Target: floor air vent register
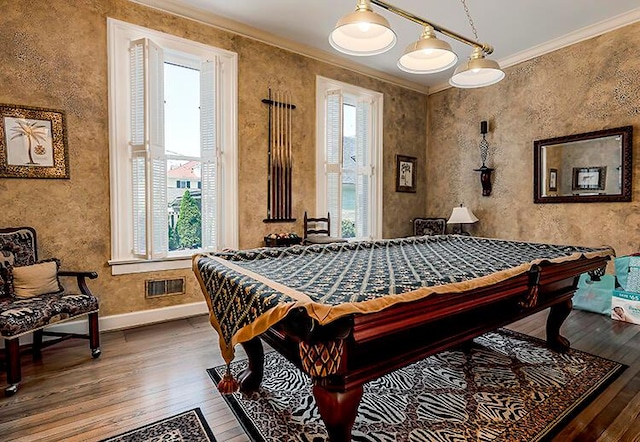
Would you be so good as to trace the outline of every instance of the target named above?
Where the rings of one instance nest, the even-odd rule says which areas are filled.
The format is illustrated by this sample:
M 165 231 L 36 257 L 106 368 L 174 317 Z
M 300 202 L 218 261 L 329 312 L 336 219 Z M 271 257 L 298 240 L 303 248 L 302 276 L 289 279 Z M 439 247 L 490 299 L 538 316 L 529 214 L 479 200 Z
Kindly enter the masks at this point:
M 180 295 L 185 293 L 185 278 L 176 278 L 172 279 L 152 280 L 145 280 L 145 296 L 148 298 L 152 298 L 164 296 Z

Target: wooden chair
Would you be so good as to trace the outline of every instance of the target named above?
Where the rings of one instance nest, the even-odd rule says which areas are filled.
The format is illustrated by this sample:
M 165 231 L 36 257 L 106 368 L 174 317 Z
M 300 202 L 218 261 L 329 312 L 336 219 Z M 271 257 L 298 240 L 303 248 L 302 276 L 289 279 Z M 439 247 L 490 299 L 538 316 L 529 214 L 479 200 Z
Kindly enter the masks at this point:
M 330 215 L 328 212 L 326 217 L 308 217 L 306 210 L 304 214 L 303 239 L 303 244 L 309 245 L 310 244 L 326 244 L 338 242 L 346 242 L 345 239 L 329 236 L 331 235 L 330 220 Z
M 54 259 L 38 261 L 37 254 L 36 231 L 29 227 L 0 229 L 0 334 L 4 339 L 5 361 L 8 386 L 5 390 L 5 395 L 9 396 L 16 393 L 21 379 L 21 352 L 30 351 L 34 360 L 42 359 L 41 349 L 70 338 L 83 338 L 89 340 L 92 358 L 100 357 L 98 314 L 99 307 L 97 298 L 89 291 L 85 278 L 94 279 L 99 275 L 94 272 L 59 271 L 59 261 Z M 77 318 L 83 315 L 88 315 L 89 334 L 66 333 L 45 331 L 45 326 Z M 77 290 L 68 292 L 57 278 L 61 276 L 75 278 Z M 19 338 L 33 332 L 33 344 L 20 347 Z M 57 339 L 43 341 L 44 336 L 50 336 Z
M 413 221 L 413 236 L 436 235 L 440 235 L 445 234 L 446 228 L 446 218 L 415 218 Z

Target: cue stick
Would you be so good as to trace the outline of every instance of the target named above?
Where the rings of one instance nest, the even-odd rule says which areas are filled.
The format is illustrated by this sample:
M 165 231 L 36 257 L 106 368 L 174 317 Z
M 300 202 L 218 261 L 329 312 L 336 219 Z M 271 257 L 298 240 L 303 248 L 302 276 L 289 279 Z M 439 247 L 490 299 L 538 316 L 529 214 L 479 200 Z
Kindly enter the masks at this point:
M 283 111 L 283 141 L 282 145 L 283 153 L 283 187 L 282 185 L 283 218 L 287 218 L 287 209 L 286 211 L 287 201 L 286 193 L 287 185 L 287 174 L 288 160 L 286 151 L 287 137 L 287 103 L 287 95 L 286 90 L 283 94 L 283 101 L 282 105 Z
M 277 123 L 277 138 L 276 142 L 277 150 L 277 181 L 276 185 L 277 204 L 276 208 L 277 214 L 277 218 L 280 219 L 282 218 L 281 207 L 281 197 L 282 175 L 282 156 L 281 147 L 282 125 L 281 117 L 282 111 L 278 103 L 280 102 L 281 98 L 281 91 L 278 91 L 276 97 Z
M 288 100 L 288 138 L 287 153 L 288 165 L 287 172 L 288 176 L 287 197 L 287 217 L 291 220 L 292 206 L 292 137 L 292 103 L 291 94 L 289 91 Z
M 270 170 L 271 178 L 271 185 L 270 190 L 272 195 L 271 206 L 271 217 L 274 218 L 275 216 L 275 174 L 276 160 L 275 141 L 276 119 L 275 111 L 271 103 L 270 108 L 272 119 L 271 144 L 271 172 Z
M 284 142 L 285 131 L 284 122 L 284 114 L 285 110 L 283 102 L 284 98 L 284 94 L 282 91 L 280 94 L 280 103 L 277 105 L 280 109 L 280 156 L 281 160 L 279 195 L 280 193 L 280 219 L 284 218 L 284 192 L 283 194 L 285 175 L 284 176 L 285 169 Z
M 268 122 L 269 133 L 268 134 L 268 181 L 267 204 L 268 208 L 267 219 L 271 219 L 272 215 L 271 199 L 272 185 L 272 142 L 273 132 L 272 128 L 273 124 L 272 111 L 272 107 L 273 106 L 269 105 Z M 273 101 L 272 100 L 271 88 L 269 86 L 268 93 L 268 97 L 269 101 Z
M 280 144 L 281 158 L 281 180 L 279 189 L 280 195 L 280 210 L 281 218 L 284 218 L 284 192 L 283 192 L 285 184 L 285 154 L 284 150 L 285 134 L 285 122 L 284 115 L 285 117 L 284 96 L 284 92 L 281 92 L 279 106 L 281 110 L 280 114 L 281 122 Z
M 286 194 L 287 178 L 286 171 L 287 167 L 286 146 L 286 137 L 287 133 L 286 122 L 286 115 L 287 109 L 286 105 L 287 99 L 286 90 L 282 96 L 282 104 L 281 104 L 283 112 L 282 114 L 283 122 L 282 145 L 283 159 L 283 183 L 281 191 L 282 192 L 282 196 L 283 218 L 286 218 Z
M 274 102 L 272 105 L 274 113 L 274 143 L 273 141 L 274 149 L 274 179 L 273 188 L 274 198 L 273 202 L 274 208 L 274 218 L 278 218 L 277 207 L 277 193 L 278 171 L 278 150 L 277 146 L 278 128 L 278 112 L 276 104 L 278 95 L 277 89 L 274 94 Z

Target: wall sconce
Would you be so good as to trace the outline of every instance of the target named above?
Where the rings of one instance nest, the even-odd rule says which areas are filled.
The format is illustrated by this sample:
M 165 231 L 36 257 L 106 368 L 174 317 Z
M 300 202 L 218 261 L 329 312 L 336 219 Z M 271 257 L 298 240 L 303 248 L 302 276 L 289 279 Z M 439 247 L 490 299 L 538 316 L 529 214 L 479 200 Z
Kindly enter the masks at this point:
M 482 165 L 479 169 L 474 169 L 474 171 L 478 171 L 482 175 L 480 175 L 482 187 L 482 196 L 490 196 L 492 190 L 491 179 L 491 175 L 494 169 L 486 166 L 485 163 L 487 159 L 489 146 L 486 139 L 486 135 L 488 131 L 488 121 L 481 121 L 481 129 L 482 139 L 479 144 L 480 154 Z
M 465 207 L 462 204 L 458 207 L 454 207 L 451 214 L 449 219 L 447 220 L 447 224 L 456 224 L 459 226 L 453 228 L 453 233 L 463 235 L 469 235 L 469 233 L 462 231 L 462 224 L 471 224 L 479 221 L 478 219 L 469 208 Z

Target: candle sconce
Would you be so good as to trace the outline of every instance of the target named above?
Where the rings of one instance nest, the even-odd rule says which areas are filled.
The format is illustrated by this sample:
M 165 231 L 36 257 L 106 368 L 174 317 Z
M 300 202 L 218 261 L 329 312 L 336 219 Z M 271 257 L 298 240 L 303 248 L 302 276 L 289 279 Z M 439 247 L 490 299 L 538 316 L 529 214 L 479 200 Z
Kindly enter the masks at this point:
M 494 169 L 486 166 L 486 162 L 488 155 L 489 145 L 486 139 L 486 135 L 488 131 L 488 121 L 481 121 L 481 129 L 482 139 L 479 144 L 480 154 L 482 165 L 479 169 L 474 169 L 474 171 L 480 172 L 480 176 L 482 187 L 482 196 L 490 196 L 492 190 L 491 179 L 491 175 Z

